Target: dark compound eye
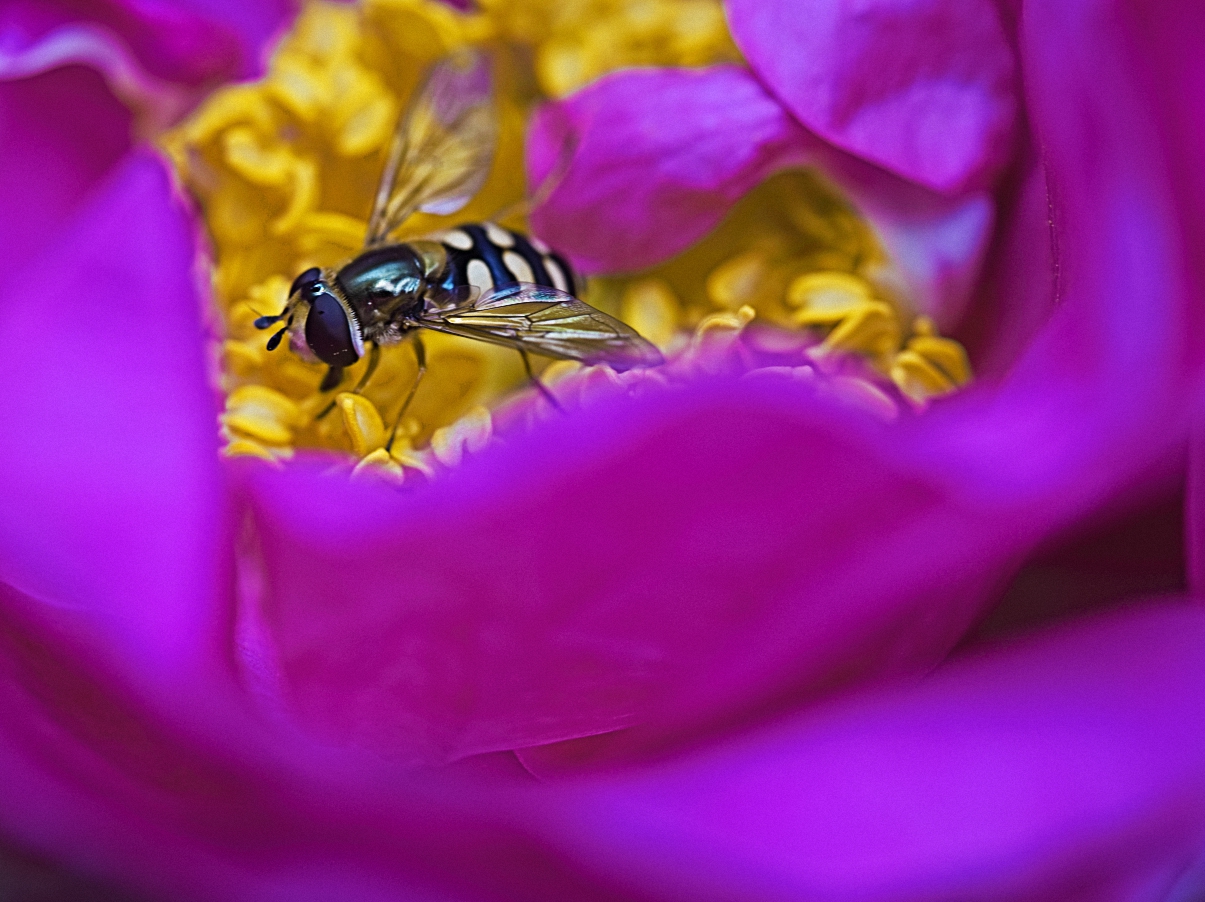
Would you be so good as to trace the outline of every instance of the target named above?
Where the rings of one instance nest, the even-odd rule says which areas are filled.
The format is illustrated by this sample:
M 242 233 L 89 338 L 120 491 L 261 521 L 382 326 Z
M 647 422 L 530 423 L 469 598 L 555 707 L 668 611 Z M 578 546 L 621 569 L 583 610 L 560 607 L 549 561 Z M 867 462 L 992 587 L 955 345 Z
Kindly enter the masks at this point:
M 289 295 L 290 297 L 297 293 L 300 289 L 311 286 L 320 281 L 321 275 L 321 270 L 316 267 L 312 267 L 296 277 L 290 289 Z
M 352 333 L 352 325 L 344 309 L 335 296 L 326 291 L 321 291 L 311 299 L 311 304 L 305 326 L 305 338 L 310 349 L 322 362 L 335 367 L 349 366 L 360 359 Z

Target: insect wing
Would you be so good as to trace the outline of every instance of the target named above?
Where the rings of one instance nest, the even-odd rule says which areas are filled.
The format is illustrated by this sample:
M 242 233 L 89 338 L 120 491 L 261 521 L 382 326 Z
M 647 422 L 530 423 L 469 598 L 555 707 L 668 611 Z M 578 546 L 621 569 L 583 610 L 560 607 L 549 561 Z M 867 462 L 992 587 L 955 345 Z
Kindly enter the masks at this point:
M 447 57 L 432 68 L 422 86 L 415 93 L 394 134 L 369 223 L 366 246 L 384 244 L 391 233 L 416 211 L 448 215 L 462 208 L 477 193 L 488 174 L 496 145 L 498 125 L 493 102 L 492 78 L 488 59 L 479 52 L 466 50 Z
M 548 357 L 581 361 L 588 364 L 606 363 L 618 371 L 660 364 L 664 360 L 657 348 L 624 323 L 584 303 L 572 295 L 554 288 L 528 283 L 514 283 L 491 290 L 474 302 L 451 308 L 427 310 L 419 324 L 433 330 L 528 351 Z

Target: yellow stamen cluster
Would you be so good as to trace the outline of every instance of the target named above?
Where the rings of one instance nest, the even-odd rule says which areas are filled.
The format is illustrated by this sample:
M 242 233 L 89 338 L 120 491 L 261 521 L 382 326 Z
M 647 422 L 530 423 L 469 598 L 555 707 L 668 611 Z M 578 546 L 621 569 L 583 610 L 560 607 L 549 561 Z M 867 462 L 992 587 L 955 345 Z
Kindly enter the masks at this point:
M 219 378 L 228 402 L 221 421 L 229 454 L 280 460 L 299 447 L 329 448 L 355 455 L 357 471 L 395 478 L 454 465 L 498 435 L 504 396 L 525 384 L 521 363 L 513 351 L 436 334 L 427 337 L 429 371 L 387 454 L 385 447 L 397 411 L 417 372 L 408 346 L 387 347 L 363 395 L 339 393 L 329 414 L 319 417 L 332 399 L 317 390 L 326 368 L 303 361 L 285 347 L 270 353 L 255 318 L 282 311 L 293 276 L 312 266 L 339 266 L 359 251 L 386 148 L 401 108 L 431 64 L 462 45 L 489 45 L 494 61 L 501 130 L 494 168 L 478 197 L 451 220 L 417 214 L 398 237 L 414 237 L 460 222 L 492 218 L 524 198 L 523 147 L 527 118 L 535 102 L 564 94 L 608 70 L 628 65 L 699 65 L 737 58 L 718 0 L 481 0 L 472 13 L 459 13 L 437 0 L 364 0 L 359 6 L 310 0 L 260 82 L 225 88 L 163 141 L 182 178 L 202 209 L 212 244 L 221 347 Z M 742 343 L 807 354 L 791 371 L 803 379 L 820 372 L 833 389 L 884 415 L 894 414 L 900 394 L 918 404 L 966 382 L 970 373 L 960 345 L 937 336 L 923 317 L 908 324 L 906 298 L 891 289 L 890 267 L 865 223 L 818 177 L 798 172 L 777 177 L 742 202 L 716 232 L 684 254 L 638 277 L 594 280 L 587 301 L 626 320 L 675 358 L 662 372 L 620 377 L 605 368 L 553 363 L 542 374 L 567 407 L 606 386 L 634 392 L 711 366 Z M 871 364 L 859 376 L 837 371 L 851 351 Z M 345 387 L 359 380 L 366 362 L 351 367 Z M 528 416 L 547 414 L 547 404 L 529 404 Z M 753 355 L 745 367 L 778 366 Z
M 739 61 L 740 57 L 728 31 L 721 2 L 714 0 L 519 0 L 480 0 L 479 5 L 498 40 L 534 49 L 534 71 L 540 88 L 547 97 L 560 98 L 611 71 L 634 66 L 700 66 L 725 61 Z
M 911 315 L 908 299 L 874 233 L 832 186 L 811 171 L 792 171 L 775 176 L 745 197 L 713 233 L 684 253 L 640 278 L 608 281 L 598 288 L 619 293 L 621 316 L 671 354 L 684 343 L 684 337 L 717 313 L 749 307 L 759 322 L 785 331 L 775 339 L 785 350 L 792 347 L 790 336 L 802 330 L 817 342 L 803 352 L 813 364 L 841 355 L 856 355 L 870 364 L 869 378 L 892 392 L 899 392 L 913 407 L 923 408 L 928 401 L 968 383 L 972 373 L 963 347 L 952 339 L 940 337 L 928 317 Z

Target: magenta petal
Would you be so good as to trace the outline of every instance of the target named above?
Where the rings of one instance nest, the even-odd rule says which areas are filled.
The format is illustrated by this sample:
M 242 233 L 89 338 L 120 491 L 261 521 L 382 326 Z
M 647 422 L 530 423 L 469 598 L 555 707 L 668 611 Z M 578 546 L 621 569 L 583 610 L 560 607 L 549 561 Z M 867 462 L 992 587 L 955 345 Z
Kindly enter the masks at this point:
M 585 271 L 632 271 L 652 265 L 691 245 L 716 225 L 730 206 L 786 160 L 798 158 L 805 133 L 741 67 L 719 66 L 704 70 L 640 70 L 609 75 L 563 102 L 546 106 L 531 124 L 528 151 L 532 184 L 540 184 L 555 169 L 559 155 L 572 146 L 573 164 L 546 204 L 532 217 L 536 230 L 554 240 Z
M 947 451 L 962 444 L 959 456 L 981 475 L 968 481 L 986 492 L 1057 492 L 1065 498 L 1144 477 L 1167 454 L 1181 445 L 1200 399 L 1205 368 L 1205 278 L 1196 249 L 1205 238 L 1205 186 L 1201 182 L 1199 161 L 1205 153 L 1205 68 L 1191 36 L 1205 28 L 1205 9 L 1192 2 L 1137 8 L 1118 2 L 1104 15 L 1095 3 L 1069 3 L 1067 12 L 1036 5 L 1023 24 L 1025 71 L 1035 142 L 1042 150 L 1051 249 L 1055 265 L 1054 312 L 1002 384 L 991 405 L 935 429 L 931 437 Z M 1002 447 L 1044 447 L 1045 451 L 1025 456 L 1036 468 L 997 456 Z M 1092 422 L 1091 432 L 1067 428 L 1072 411 L 1076 422 Z M 1032 281 L 1027 288 L 1046 298 L 1052 286 Z M 1034 240 L 1016 246 L 1045 257 Z
M 291 19 L 298 5 L 292 0 L 245 3 L 234 0 L 184 0 L 178 3 L 161 0 L 41 0 L 9 0 L 0 11 L 0 73 L 8 74 L 32 53 L 42 61 L 41 69 L 66 64 L 68 56 L 103 70 L 114 80 L 140 76 L 129 69 L 142 69 L 141 77 L 183 86 L 199 87 L 234 77 L 247 77 L 261 72 L 271 45 Z
M 1185 556 L 1188 588 L 1200 598 L 1205 599 L 1205 422 L 1198 417 L 1191 435 L 1188 451 L 1189 456 L 1185 500 L 1184 523 Z
M 1202 873 L 1184 874 L 1205 850 L 1205 611 L 1182 603 L 1141 607 L 1073 626 L 949 665 L 917 686 L 856 696 L 691 758 L 583 788 L 566 788 L 563 805 L 580 816 L 565 818 L 558 834 L 577 856 L 624 885 L 658 886 L 660 898 L 910 902 L 914 900 L 1155 900 L 1199 898 Z
M 98 72 L 74 65 L 28 78 L 0 82 L 0 254 L 11 271 L 16 271 L 49 239 L 88 193 L 105 177 L 130 147 L 131 114 L 111 92 Z M 47 115 L 47 110 L 58 110 L 58 115 Z
M 1035 535 L 1029 524 L 965 507 L 962 487 L 887 466 L 893 438 L 789 385 L 711 385 L 595 409 L 523 436 L 410 495 L 293 468 L 280 474 L 255 465 L 247 473 L 266 573 L 263 609 L 281 699 L 302 722 L 338 741 L 371 746 L 406 760 L 434 761 L 647 724 L 657 737 L 775 687 L 799 685 L 806 693 L 842 675 L 924 670 L 957 641 L 996 582 Z
M 532 182 L 538 184 L 552 171 L 569 140 L 574 151 L 572 165 L 563 181 L 533 217 L 534 226 L 585 271 L 630 272 L 661 261 L 686 248 L 716 226 L 734 202 L 772 172 L 793 165 L 815 165 L 841 188 L 872 222 L 919 308 L 947 327 L 957 321 L 970 294 L 994 224 L 992 199 L 982 192 L 948 199 L 833 149 L 799 127 L 746 70 L 728 65 L 700 71 L 654 70 L 613 74 L 557 104 L 546 106 L 532 124 L 528 148 Z
M 300 5 L 299 0 L 261 0 L 251 3 L 234 0 L 175 0 L 171 2 L 146 3 L 142 0 L 109 0 L 136 28 L 131 28 L 132 44 L 147 61 L 151 71 L 161 71 L 165 74 L 195 72 L 205 80 L 255 77 L 262 73 L 275 43 L 292 21 Z M 229 49 L 229 64 L 213 51 L 224 45 Z
M 0 5 L 0 255 L 11 272 L 29 258 L 130 147 L 132 131 L 149 135 L 176 119 L 221 79 L 258 73 L 276 34 L 287 24 L 295 7 L 291 0 L 257 3 L 192 0 L 188 3 L 105 0 L 98 2 L 14 0 Z
M 222 518 L 214 398 L 206 384 L 199 300 L 194 280 L 194 240 L 189 216 L 174 198 L 165 165 L 147 153 L 130 157 L 72 224 L 36 261 L 8 279 L 0 291 L 0 381 L 9 388 L 0 396 L 0 416 L 9 425 L 0 441 L 0 580 L 39 600 L 49 611 L 66 610 L 110 644 L 116 657 L 134 669 L 184 666 L 190 654 L 213 641 Z
M 1014 61 L 995 4 L 989 0 L 873 0 L 853 4 L 839 0 L 727 0 L 727 10 L 734 38 L 758 75 L 806 127 L 834 145 L 935 190 L 954 193 L 985 186 L 1011 154 L 1017 107 Z
M 834 181 L 871 225 L 902 279 L 914 306 L 947 330 L 958 326 L 976 289 L 976 283 L 996 225 L 995 204 L 989 192 L 977 191 L 954 197 L 944 197 L 901 180 L 855 158 L 818 146 L 813 153 L 814 163 Z

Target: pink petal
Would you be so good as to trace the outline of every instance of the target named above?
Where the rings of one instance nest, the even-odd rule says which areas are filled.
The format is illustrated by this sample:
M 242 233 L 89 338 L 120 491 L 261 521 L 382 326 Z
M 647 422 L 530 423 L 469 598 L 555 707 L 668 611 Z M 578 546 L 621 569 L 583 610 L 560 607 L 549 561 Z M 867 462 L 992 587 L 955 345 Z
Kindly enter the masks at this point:
M 818 145 L 813 154 L 814 163 L 839 187 L 872 226 L 904 282 L 913 305 L 948 330 L 963 322 L 977 285 L 996 224 L 995 202 L 986 191 L 973 191 L 954 198 L 943 197 L 900 180 L 857 159 Z
M 64 0 L 49 3 L 18 0 L 0 5 L 0 255 L 11 270 L 22 265 L 44 242 L 130 147 L 133 131 L 149 136 L 176 119 L 220 80 L 259 72 L 270 44 L 292 15 L 294 4 L 288 0 L 252 4 L 203 0 L 182 4 L 150 0 L 106 0 L 88 4 Z
M 1189 589 L 1200 598 L 1205 598 L 1205 423 L 1198 417 L 1190 436 L 1187 481 L 1185 494 L 1184 533 L 1187 579 Z
M 989 0 L 874 0 L 853 4 L 839 0 L 808 0 L 802 3 L 783 0 L 727 0 L 727 11 L 733 35 L 754 70 L 806 128 L 838 147 L 934 190 L 955 193 L 986 186 L 1012 154 L 1017 105 L 1014 61 L 995 4 Z
M 719 222 L 728 207 L 788 159 L 797 158 L 804 133 L 742 68 L 719 66 L 704 70 L 638 70 L 612 74 L 558 104 L 546 106 L 531 124 L 528 153 L 531 184 L 541 184 L 556 168 L 561 154 L 572 150 L 572 167 L 532 220 L 538 232 L 555 240 L 584 271 L 631 271 L 647 267 L 691 245 Z
M 950 199 L 906 182 L 836 150 L 803 131 L 746 71 L 729 65 L 700 71 L 652 70 L 617 73 L 544 110 L 532 124 L 528 150 L 532 184 L 542 183 L 568 145 L 573 149 L 572 167 L 532 220 L 537 230 L 585 271 L 634 271 L 661 261 L 686 248 L 716 226 L 734 202 L 773 171 L 797 165 L 817 166 L 855 202 L 876 228 L 920 308 L 947 325 L 958 321 L 970 293 L 994 225 L 992 199 L 981 192 Z
M 205 379 L 199 299 L 192 272 L 195 247 L 190 219 L 176 201 L 162 163 L 146 153 L 132 156 L 38 260 L 6 281 L 0 300 L 0 367 L 7 390 L 0 399 L 0 416 L 12 425 L 0 440 L 0 580 L 36 599 L 40 607 L 21 616 L 66 618 L 110 647 L 115 657 L 136 672 L 180 669 L 201 649 L 212 649 L 217 624 L 214 603 L 224 529 L 215 427 L 216 405 Z
M 68 67 L 27 79 L 0 82 L 0 253 L 11 270 L 16 271 L 46 243 L 90 191 L 109 173 L 130 147 L 130 113 L 110 91 L 98 73 L 82 67 Z M 47 115 L 46 110 L 60 110 L 62 115 Z
M 173 71 L 196 71 L 204 80 L 255 77 L 262 73 L 277 41 L 290 26 L 300 6 L 299 0 L 260 0 L 254 3 L 225 0 L 109 0 L 115 9 L 115 15 L 131 22 L 131 43 L 147 60 L 152 70 L 170 76 Z M 222 44 L 232 49 L 232 66 L 214 51 Z
M 32 53 L 42 62 L 41 69 L 64 64 L 69 56 L 117 76 L 117 67 L 143 69 L 143 77 L 178 85 L 200 86 L 235 77 L 247 77 L 261 72 L 271 46 L 297 11 L 293 0 L 273 0 L 250 4 L 227 0 L 185 0 L 179 3 L 162 0 L 102 0 L 98 2 L 10 0 L 0 12 L 0 59 L 6 67 L 18 66 L 17 59 Z M 50 55 L 58 58 L 57 63 L 49 63 Z
M 662 735 L 699 716 L 778 686 L 821 686 L 839 674 L 921 670 L 956 642 L 999 579 L 1034 536 L 1031 525 L 963 506 L 964 489 L 934 473 L 904 472 L 887 464 L 898 437 L 820 402 L 789 383 L 712 384 L 597 408 L 522 436 L 428 486 L 405 494 L 296 466 L 279 473 L 253 465 L 247 473 L 265 571 L 263 606 L 283 704 L 322 735 L 415 761 L 440 761 L 478 752 L 531 745 L 646 723 Z
M 654 887 L 656 898 L 862 900 L 1150 900 L 1198 898 L 1205 856 L 1205 632 L 1205 611 L 1192 605 L 1166 604 L 1138 607 L 954 662 L 917 686 L 855 696 L 687 758 L 581 787 L 566 786 L 562 830 L 565 851 L 623 886 Z
M 1045 325 L 1055 307 L 1053 236 L 1050 220 L 1050 200 L 1044 168 L 1030 140 L 1008 181 L 997 191 L 1000 228 L 990 244 L 974 299 L 973 314 L 962 318 L 955 333 L 968 349 L 978 379 L 996 382 L 1006 374 Z
M 1142 487 L 1142 498 L 1121 497 L 1050 537 L 1027 559 L 989 615 L 965 641 L 964 645 L 1028 629 L 1036 629 L 1051 621 L 1123 604 L 1136 597 L 1181 596 L 1188 592 L 1182 535 L 1185 521 L 1184 483 L 1179 460 L 1168 460 L 1169 471 L 1165 483 L 1153 473 L 1151 483 Z
M 1179 448 L 1201 390 L 1205 343 L 1205 274 L 1197 264 L 1195 247 L 1205 236 L 1205 191 L 1197 162 L 1205 150 L 1205 64 L 1188 35 L 1205 24 L 1199 5 L 1171 4 L 1157 16 L 1117 3 L 1106 16 L 1091 3 L 1072 4 L 1066 14 L 1041 8 L 1027 16 L 1023 36 L 1035 142 L 1042 147 L 1055 268 L 1054 286 L 1019 282 L 1016 287 L 1054 298 L 1055 312 L 991 400 L 974 414 L 972 404 L 933 431 L 932 438 L 948 451 L 963 443 L 956 455 L 981 475 L 974 481 L 984 492 L 1094 492 L 1109 484 L 1124 485 L 1119 472 L 1158 468 L 1169 452 Z M 1027 459 L 1046 463 L 1032 471 L 1017 457 L 1002 470 L 997 450 L 1007 445 L 1050 449 Z M 1068 425 L 1072 411 L 1076 422 L 1093 423 L 1092 433 Z

